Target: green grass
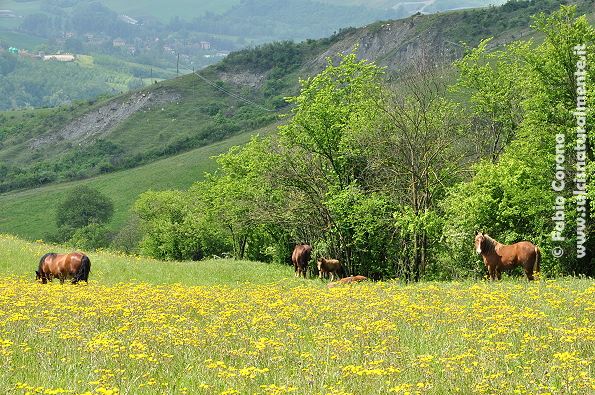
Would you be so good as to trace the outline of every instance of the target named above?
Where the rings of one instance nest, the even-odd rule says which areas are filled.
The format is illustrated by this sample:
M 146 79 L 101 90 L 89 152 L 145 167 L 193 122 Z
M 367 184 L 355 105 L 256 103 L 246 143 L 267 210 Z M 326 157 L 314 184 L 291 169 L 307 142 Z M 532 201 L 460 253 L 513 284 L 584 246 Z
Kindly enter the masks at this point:
M 240 261 L 231 259 L 217 259 L 194 262 L 164 262 L 145 257 L 126 255 L 104 251 L 88 253 L 92 264 L 90 279 L 91 283 L 112 284 L 127 282 L 145 282 L 153 284 L 173 284 L 177 283 L 192 286 L 223 285 L 239 285 L 247 282 L 261 284 L 282 281 L 299 281 L 293 277 L 293 268 L 276 264 L 268 264 L 257 262 Z M 37 268 L 40 257 L 48 252 L 63 253 L 71 250 L 62 246 L 53 246 L 38 242 L 33 243 L 24 241 L 13 236 L 0 234 L 0 276 L 21 276 L 33 280 L 35 276 L 34 272 Z
M 224 260 L 188 263 L 161 262 L 143 258 L 121 256 L 103 252 L 90 254 L 92 265 L 89 285 L 36 284 L 32 275 L 40 255 L 57 247 L 23 241 L 0 234 L 0 392 L 8 394 L 45 393 L 125 394 L 328 394 L 333 395 L 362 394 L 592 394 L 595 382 L 593 374 L 595 327 L 593 320 L 595 282 L 587 279 L 559 279 L 528 283 L 524 280 L 401 284 L 396 282 L 359 284 L 328 289 L 322 281 L 293 278 L 291 267 Z
M 45 42 L 47 40 L 41 38 L 26 34 L 12 31 L 6 31 L 0 30 L 0 39 L 6 42 L 10 46 L 11 46 L 23 49 L 32 49 Z M 4 25 L 0 24 L 0 27 L 4 27 Z
M 115 229 L 119 228 L 128 217 L 130 208 L 139 195 L 146 190 L 185 189 L 202 178 L 204 173 L 214 171 L 216 166 L 213 156 L 226 152 L 230 147 L 245 144 L 255 132 L 247 132 L 208 146 L 132 169 L 108 174 L 85 180 L 45 186 L 40 188 L 4 194 L 0 195 L 0 232 L 11 233 L 34 240 L 43 238 L 47 234 L 56 230 L 55 219 L 55 211 L 58 204 L 63 200 L 66 193 L 77 185 L 86 185 L 96 189 L 107 195 L 114 203 L 115 212 L 111 227 Z M 268 133 L 274 128 L 266 128 L 259 131 L 264 135 Z

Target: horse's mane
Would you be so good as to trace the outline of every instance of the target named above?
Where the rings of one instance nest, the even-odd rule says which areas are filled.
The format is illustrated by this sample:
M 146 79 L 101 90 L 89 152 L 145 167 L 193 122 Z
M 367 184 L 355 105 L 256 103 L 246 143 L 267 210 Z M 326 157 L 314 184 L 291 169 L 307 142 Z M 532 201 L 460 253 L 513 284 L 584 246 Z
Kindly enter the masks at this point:
M 43 255 L 40 260 L 38 270 L 41 270 L 43 262 L 44 262 L 46 258 L 50 256 L 54 257 L 58 254 L 51 252 Z
M 486 234 L 483 234 L 483 241 L 481 247 L 482 253 L 486 253 L 484 254 L 495 252 L 495 247 L 496 249 L 497 244 L 501 244 Z

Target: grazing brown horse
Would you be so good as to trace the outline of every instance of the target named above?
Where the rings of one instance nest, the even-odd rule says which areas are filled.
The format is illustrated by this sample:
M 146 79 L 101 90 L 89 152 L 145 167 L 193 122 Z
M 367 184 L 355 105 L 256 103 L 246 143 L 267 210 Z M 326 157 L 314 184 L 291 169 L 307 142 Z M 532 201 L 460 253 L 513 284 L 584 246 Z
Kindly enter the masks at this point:
M 335 275 L 339 276 L 339 272 L 342 268 L 340 261 L 336 259 L 325 259 L 323 256 L 317 259 L 317 264 L 319 272 L 319 278 L 322 279 L 324 274 L 330 274 L 331 278 L 331 283 L 334 279 Z
M 299 244 L 294 247 L 292 255 L 292 261 L 294 268 L 296 277 L 300 277 L 301 274 L 305 279 L 307 273 L 308 265 L 310 260 L 312 249 L 311 245 L 305 244 Z
M 352 276 L 346 277 L 337 281 L 338 282 L 330 283 L 326 287 L 332 288 L 340 284 L 348 284 L 360 282 L 368 280 L 368 278 L 364 276 L 360 275 L 355 275 L 357 276 Z
M 38 269 L 36 272 L 36 278 L 41 280 L 44 285 L 48 280 L 51 281 L 54 277 L 59 278 L 62 285 L 67 278 L 72 278 L 72 283 L 75 284 L 80 281 L 88 281 L 91 263 L 88 257 L 81 253 L 74 252 L 74 253 L 63 254 L 49 253 L 41 257 Z
M 501 244 L 486 234 L 477 231 L 475 239 L 475 248 L 477 253 L 483 256 L 484 263 L 488 270 L 491 280 L 501 279 L 501 271 L 512 269 L 518 266 L 522 266 L 529 281 L 534 280 L 533 272 L 540 272 L 541 251 L 532 242 L 524 241 L 509 245 Z

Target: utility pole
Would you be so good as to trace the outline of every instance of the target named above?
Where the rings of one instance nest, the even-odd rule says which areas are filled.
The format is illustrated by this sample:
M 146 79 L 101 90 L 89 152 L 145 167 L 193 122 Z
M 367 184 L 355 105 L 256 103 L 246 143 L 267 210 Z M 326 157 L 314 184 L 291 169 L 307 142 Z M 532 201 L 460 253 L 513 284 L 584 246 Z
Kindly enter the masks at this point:
M 177 75 L 179 75 L 179 59 L 180 55 L 178 52 L 177 57 Z

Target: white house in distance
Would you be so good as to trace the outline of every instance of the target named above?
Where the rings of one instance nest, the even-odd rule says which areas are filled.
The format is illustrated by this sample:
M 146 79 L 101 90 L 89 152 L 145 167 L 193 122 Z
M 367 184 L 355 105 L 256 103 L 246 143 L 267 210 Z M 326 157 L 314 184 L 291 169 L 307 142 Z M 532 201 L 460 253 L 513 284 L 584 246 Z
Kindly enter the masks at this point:
M 208 41 L 200 41 L 200 48 L 204 50 L 209 50 L 211 47 L 211 43 Z
M 48 61 L 53 60 L 63 62 L 71 62 L 76 60 L 76 55 L 70 54 L 52 54 L 50 55 L 44 55 L 43 58 L 44 61 Z

